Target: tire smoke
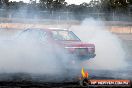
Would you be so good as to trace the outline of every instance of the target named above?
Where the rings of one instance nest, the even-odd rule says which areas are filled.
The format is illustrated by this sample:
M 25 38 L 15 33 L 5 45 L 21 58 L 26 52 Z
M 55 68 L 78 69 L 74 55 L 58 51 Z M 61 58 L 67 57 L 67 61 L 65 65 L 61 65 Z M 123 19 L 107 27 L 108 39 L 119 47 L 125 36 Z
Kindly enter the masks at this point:
M 96 57 L 86 62 L 84 62 L 85 66 L 86 67 L 90 69 L 105 70 L 113 70 L 124 69 L 127 65 L 126 61 L 125 60 L 125 51 L 123 49 L 121 42 L 116 35 L 115 35 L 108 31 L 107 27 L 104 24 L 104 23 L 98 20 L 91 19 L 87 19 L 83 21 L 81 25 L 77 26 L 72 26 L 71 29 L 72 30 L 76 33 L 83 42 L 86 42 L 95 44 L 95 49 Z
M 12 39 L 8 37 L 9 38 L 3 37 L 5 38 L 1 37 L 0 40 L 0 73 L 26 73 L 33 74 L 50 75 L 60 75 L 57 77 L 66 76 L 61 74 L 71 73 L 67 71 L 75 66 L 76 68 L 76 66 L 71 64 L 71 61 L 76 58 L 68 54 L 67 53 L 67 52 L 59 46 L 48 41 L 44 42 L 37 38 L 35 34 L 29 32 L 26 34 L 22 36 L 18 37 L 18 36 L 20 32 L 17 33 L 15 37 L 12 37 Z M 27 35 L 30 35 L 30 37 L 27 37 Z M 39 36 L 41 36 L 40 34 Z

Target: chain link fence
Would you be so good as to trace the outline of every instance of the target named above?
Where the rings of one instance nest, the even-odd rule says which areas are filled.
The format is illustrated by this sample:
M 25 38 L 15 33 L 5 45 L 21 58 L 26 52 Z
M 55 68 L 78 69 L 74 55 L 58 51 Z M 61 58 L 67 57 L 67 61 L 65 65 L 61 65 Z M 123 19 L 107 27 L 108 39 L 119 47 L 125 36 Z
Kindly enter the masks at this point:
M 10 10 L 0 9 L 0 17 L 3 18 L 20 18 L 25 19 L 23 18 L 28 19 L 34 19 L 49 20 L 59 20 L 57 21 L 64 20 L 79 20 L 79 21 L 84 19 L 87 18 L 91 18 L 100 19 L 106 21 L 132 21 L 132 12 L 130 12 L 127 14 L 120 13 L 120 14 L 115 12 L 111 13 L 86 13 L 88 14 L 81 13 L 69 12 L 67 11 L 63 12 L 47 11 L 34 11 L 20 10 L 16 11 L 14 10 Z

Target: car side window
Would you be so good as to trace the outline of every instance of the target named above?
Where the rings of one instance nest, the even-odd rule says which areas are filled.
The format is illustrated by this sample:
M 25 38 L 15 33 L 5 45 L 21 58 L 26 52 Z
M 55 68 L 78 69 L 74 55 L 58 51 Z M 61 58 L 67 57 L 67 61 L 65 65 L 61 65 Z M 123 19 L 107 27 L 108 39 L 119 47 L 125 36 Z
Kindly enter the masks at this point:
M 63 37 L 56 31 L 52 31 L 53 38 L 56 40 L 63 40 Z
M 47 41 L 48 38 L 47 33 L 47 32 L 43 30 L 32 29 L 28 29 L 26 30 L 25 30 L 21 33 L 19 37 L 23 39 L 26 39 L 40 41 Z
M 42 32 L 44 33 L 40 33 L 40 40 L 43 41 L 48 41 L 48 36 L 46 32 Z

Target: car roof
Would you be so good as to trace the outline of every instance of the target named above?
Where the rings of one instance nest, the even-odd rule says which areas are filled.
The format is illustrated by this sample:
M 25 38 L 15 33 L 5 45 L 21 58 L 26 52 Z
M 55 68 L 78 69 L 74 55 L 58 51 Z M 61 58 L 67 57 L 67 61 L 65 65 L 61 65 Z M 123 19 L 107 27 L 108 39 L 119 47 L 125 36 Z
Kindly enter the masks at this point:
M 68 29 L 60 28 L 47 28 L 50 30 L 59 30 L 57 31 L 63 30 L 68 31 Z
M 48 32 L 53 31 L 70 31 L 68 29 L 58 28 L 28 28 L 24 30 L 43 30 Z

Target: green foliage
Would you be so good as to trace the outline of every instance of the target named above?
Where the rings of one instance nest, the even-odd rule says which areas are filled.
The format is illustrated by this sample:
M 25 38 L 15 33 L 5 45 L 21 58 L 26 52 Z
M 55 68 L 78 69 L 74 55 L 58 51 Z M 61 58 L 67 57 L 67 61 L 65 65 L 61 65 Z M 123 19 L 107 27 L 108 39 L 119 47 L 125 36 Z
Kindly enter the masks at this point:
M 29 0 L 33 2 L 29 4 L 27 4 L 22 1 L 18 2 L 14 2 L 10 1 L 9 3 L 9 0 L 0 0 L 0 6 L 2 9 L 4 5 L 4 8 L 7 7 L 10 9 L 16 9 L 23 6 L 23 5 L 28 8 L 39 8 L 39 10 L 44 10 L 59 11 L 63 10 L 64 11 L 72 11 L 79 14 L 80 13 L 94 12 L 98 11 L 103 12 L 109 12 L 117 10 L 118 11 L 122 11 L 125 10 L 126 12 L 130 4 L 131 6 L 132 4 L 132 0 L 92 0 L 88 3 L 85 3 L 85 2 L 79 5 L 71 4 L 73 5 L 68 5 L 66 1 L 65 3 L 65 0 L 39 0 L 39 3 L 37 3 L 33 0 Z

